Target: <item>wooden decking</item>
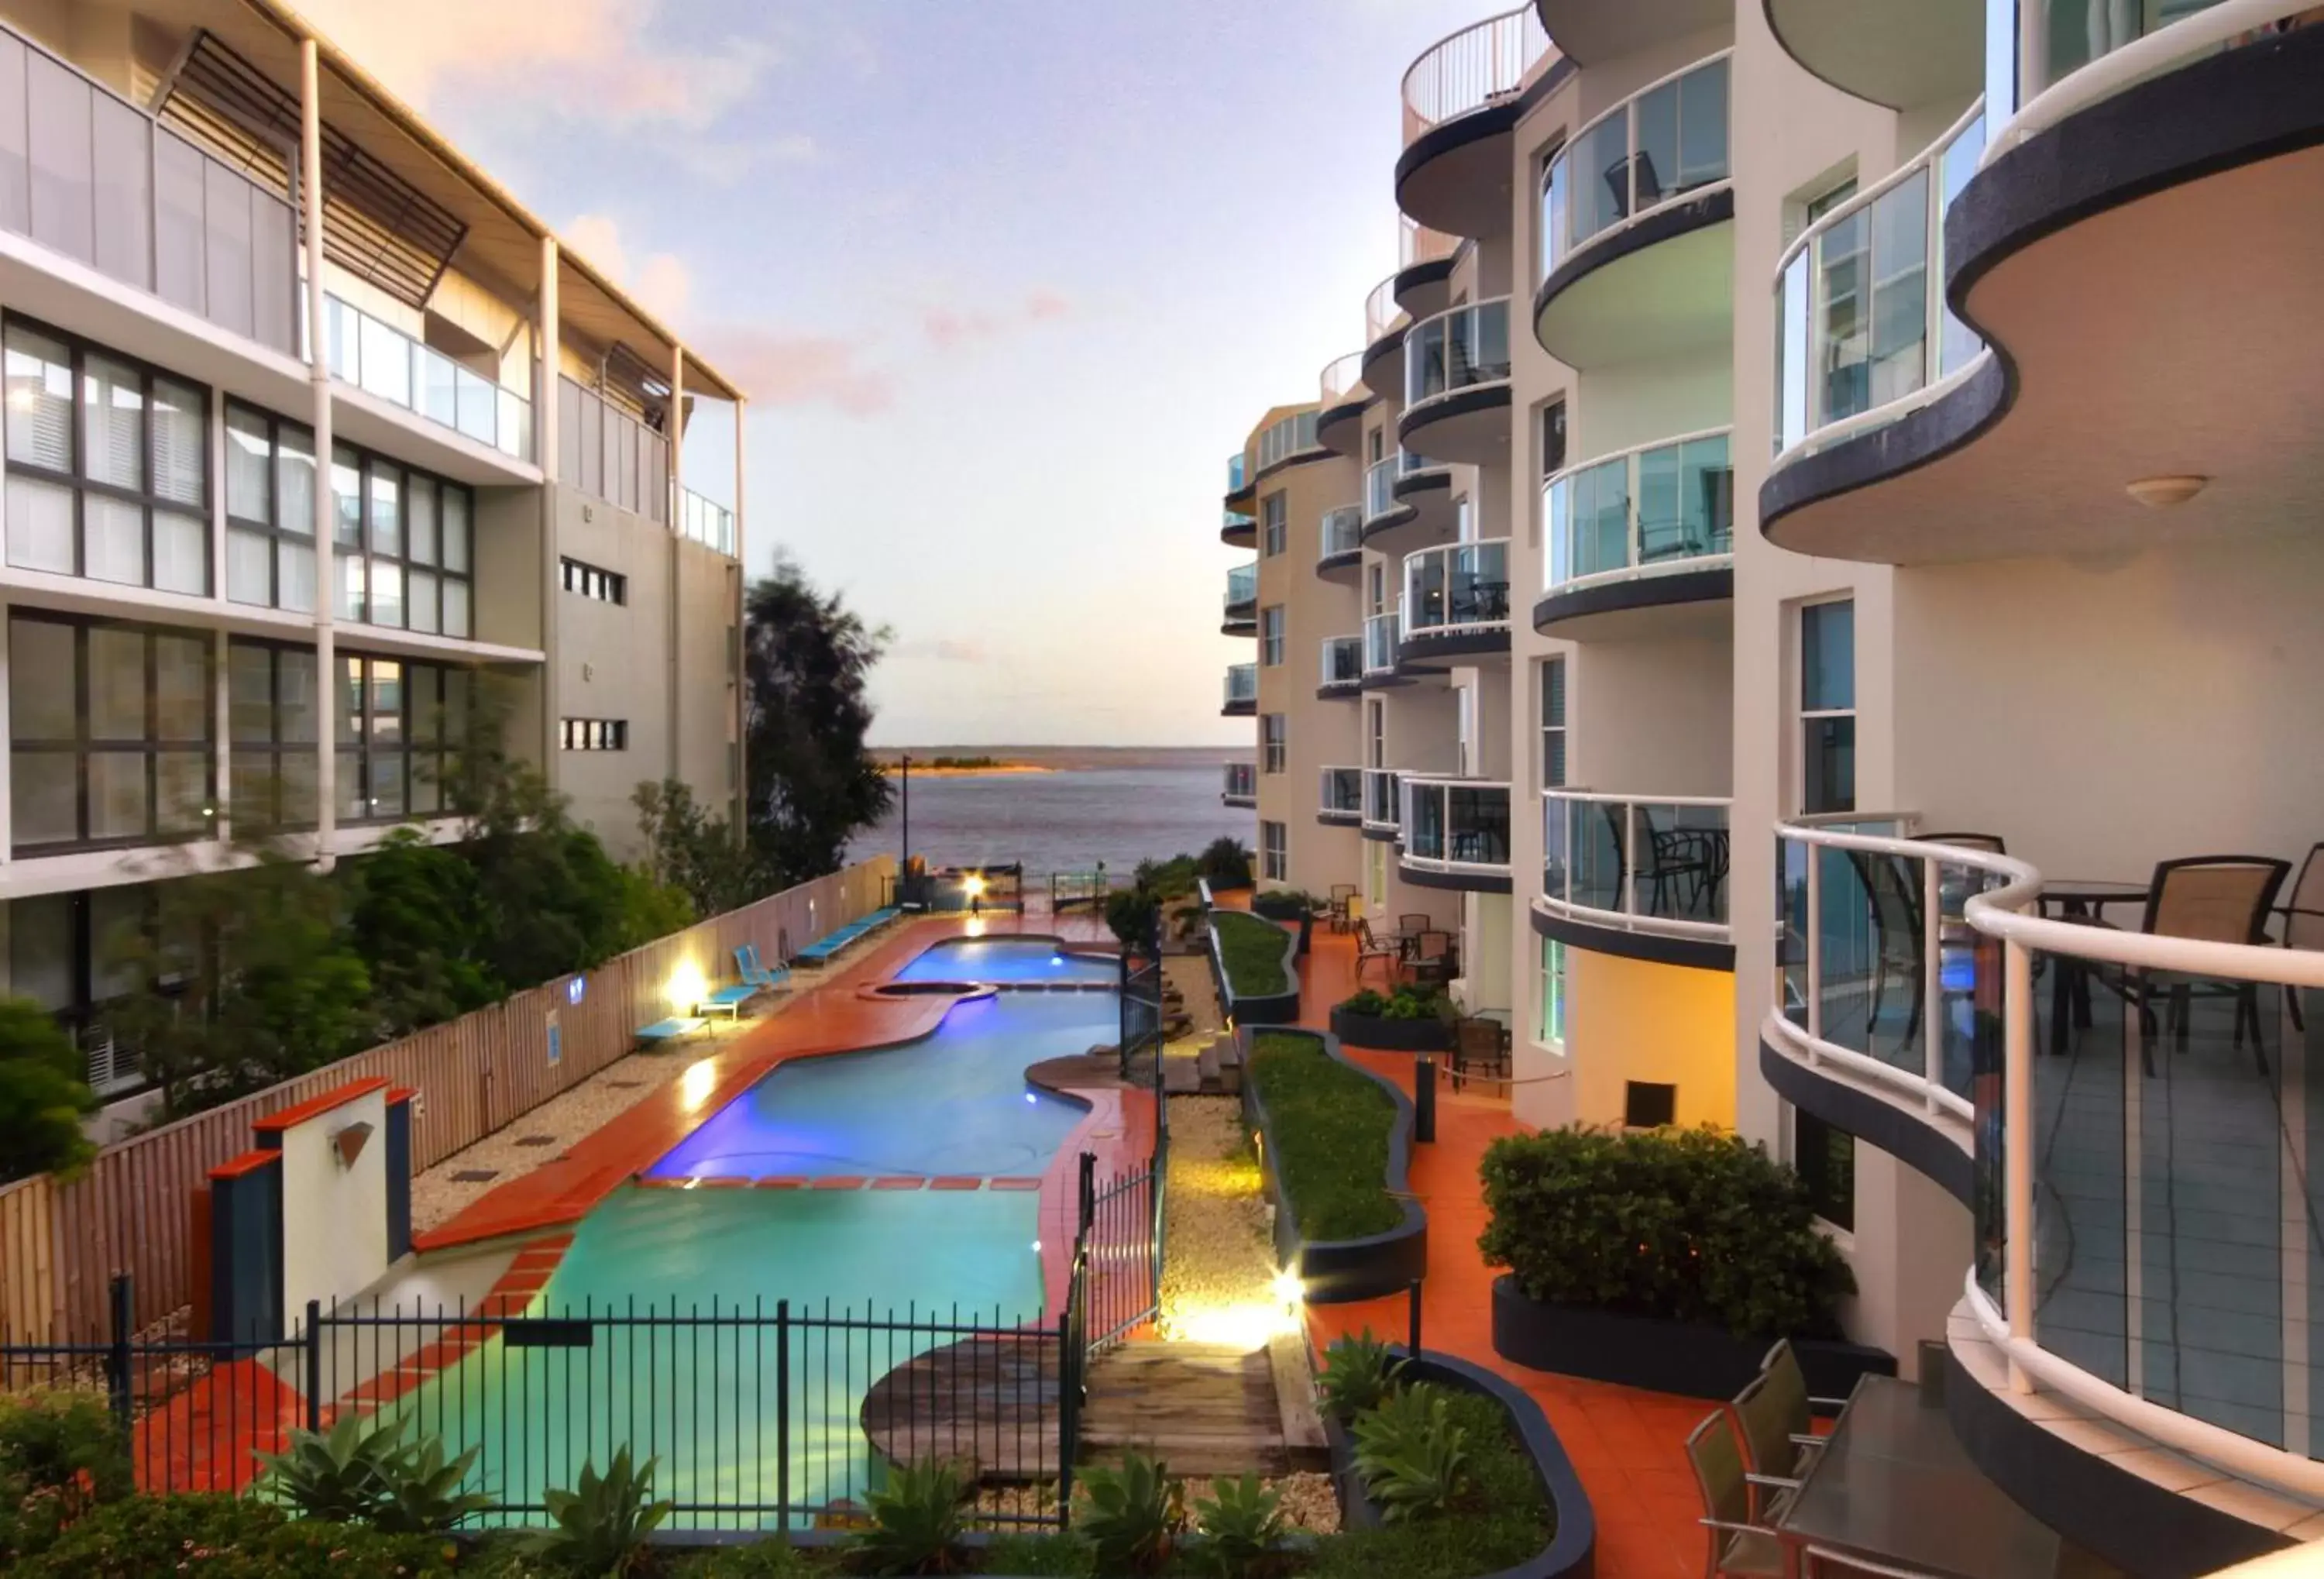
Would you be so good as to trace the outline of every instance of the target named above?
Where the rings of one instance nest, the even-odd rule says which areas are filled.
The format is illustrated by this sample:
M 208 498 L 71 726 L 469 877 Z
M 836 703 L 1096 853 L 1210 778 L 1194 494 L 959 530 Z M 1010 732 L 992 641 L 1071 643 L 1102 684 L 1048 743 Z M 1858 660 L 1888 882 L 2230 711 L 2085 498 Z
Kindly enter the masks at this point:
M 1110 1352 L 1093 1362 L 1082 1428 L 1081 1457 L 1085 1461 L 1108 1462 L 1131 1447 L 1164 1460 L 1175 1474 L 1209 1476 L 1254 1471 L 1268 1475 L 1321 1466 L 1323 1455 L 1321 1431 L 1304 1429 L 1278 1395 L 1275 1365 L 1268 1350 L 1247 1352 L 1227 1345 L 1138 1341 Z

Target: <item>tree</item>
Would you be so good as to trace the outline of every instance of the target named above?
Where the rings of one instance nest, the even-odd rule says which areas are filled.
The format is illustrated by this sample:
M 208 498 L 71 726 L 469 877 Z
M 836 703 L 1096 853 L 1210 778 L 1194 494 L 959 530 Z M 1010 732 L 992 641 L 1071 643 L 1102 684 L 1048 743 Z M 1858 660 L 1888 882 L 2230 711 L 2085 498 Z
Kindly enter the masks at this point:
M 850 836 L 878 822 L 890 805 L 892 790 L 863 742 L 874 716 L 865 690 L 868 677 L 889 641 L 888 630 L 870 628 L 834 594 L 819 594 L 795 562 L 779 555 L 771 575 L 757 582 L 747 596 L 743 637 L 746 696 L 745 746 L 748 842 L 769 889 L 786 887 L 839 869 Z
M 632 795 L 647 849 L 643 874 L 654 883 L 676 889 L 689 900 L 694 916 L 709 917 L 741 907 L 771 891 L 753 851 L 739 845 L 728 820 L 702 808 L 684 780 L 641 781 Z
M 492 950 L 484 928 L 486 907 L 477 872 L 470 861 L 455 849 L 430 845 L 415 828 L 394 829 L 374 852 L 341 868 L 349 900 L 348 920 L 353 945 L 370 969 L 374 1012 L 381 1037 L 391 1039 L 484 1006 L 505 994 L 488 962 Z
M 82 1132 L 81 1119 L 97 1107 L 98 1102 L 81 1076 L 82 1058 L 69 1037 L 36 1002 L 21 997 L 0 997 L 0 1180 L 14 1179 L 45 1171 L 69 1174 L 85 1166 L 96 1150 Z

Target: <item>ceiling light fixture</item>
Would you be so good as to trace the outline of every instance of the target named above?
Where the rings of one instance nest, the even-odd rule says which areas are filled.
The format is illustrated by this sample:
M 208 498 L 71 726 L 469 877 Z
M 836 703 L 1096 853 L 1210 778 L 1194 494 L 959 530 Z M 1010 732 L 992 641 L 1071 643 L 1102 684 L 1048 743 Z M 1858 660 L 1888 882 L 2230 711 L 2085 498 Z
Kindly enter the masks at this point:
M 2160 508 L 2181 504 L 2192 499 L 2205 488 L 2210 479 L 2204 476 L 2190 474 L 2162 476 L 2135 480 L 2126 485 L 2126 490 L 2134 500 L 2150 508 Z

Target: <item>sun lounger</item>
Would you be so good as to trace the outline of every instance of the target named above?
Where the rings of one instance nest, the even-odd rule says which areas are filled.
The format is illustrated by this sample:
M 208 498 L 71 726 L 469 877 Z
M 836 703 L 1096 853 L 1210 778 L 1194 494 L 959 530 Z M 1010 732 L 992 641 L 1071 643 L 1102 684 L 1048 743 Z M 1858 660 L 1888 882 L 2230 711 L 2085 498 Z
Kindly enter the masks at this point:
M 638 1030 L 635 1033 L 635 1040 L 650 1045 L 659 1045 L 671 1043 L 689 1036 L 706 1032 L 708 1020 L 698 1016 L 678 1016 L 663 1020 Z

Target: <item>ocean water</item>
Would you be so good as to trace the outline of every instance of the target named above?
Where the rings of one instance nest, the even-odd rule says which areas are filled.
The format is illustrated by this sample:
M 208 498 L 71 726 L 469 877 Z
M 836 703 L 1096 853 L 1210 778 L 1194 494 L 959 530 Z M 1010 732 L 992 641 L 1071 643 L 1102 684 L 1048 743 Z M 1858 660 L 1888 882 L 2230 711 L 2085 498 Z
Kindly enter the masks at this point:
M 1047 766 L 1047 772 L 934 777 L 914 774 L 910 790 L 911 843 L 934 865 L 1024 863 L 1028 881 L 1059 871 L 1088 871 L 1102 860 L 1110 871 L 1125 872 L 1142 859 L 1197 852 L 1218 836 L 1232 836 L 1248 846 L 1257 842 L 1254 813 L 1222 806 L 1222 765 L 1233 749 L 939 747 L 911 748 L 915 760 L 937 755 L 985 755 Z M 849 860 L 899 851 L 899 807 L 878 827 L 858 836 L 850 847 Z

